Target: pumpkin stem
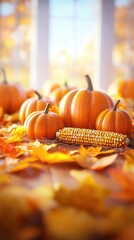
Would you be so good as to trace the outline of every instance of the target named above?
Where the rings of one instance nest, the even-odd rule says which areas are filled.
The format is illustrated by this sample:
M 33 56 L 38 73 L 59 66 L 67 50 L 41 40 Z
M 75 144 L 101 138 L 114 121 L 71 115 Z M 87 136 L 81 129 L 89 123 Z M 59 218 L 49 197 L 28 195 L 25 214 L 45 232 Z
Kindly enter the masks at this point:
M 64 83 L 65 88 L 66 87 L 68 87 L 68 84 L 66 80 Z
M 33 92 L 37 95 L 38 99 L 42 99 L 42 97 L 40 93 L 36 90 Z
M 86 73 L 85 77 L 87 81 L 88 87 L 87 89 L 91 91 L 93 91 L 93 87 L 91 79 L 89 75 L 87 74 Z
M 115 104 L 113 108 L 113 111 L 116 111 L 117 105 L 119 104 L 120 100 L 118 100 Z
M 49 106 L 50 108 L 50 103 L 47 103 L 45 110 L 44 109 L 44 114 L 48 114 Z
M 1 68 L 1 70 L 3 77 L 3 82 L 6 83 L 7 83 L 6 73 L 4 69 L 5 68 Z

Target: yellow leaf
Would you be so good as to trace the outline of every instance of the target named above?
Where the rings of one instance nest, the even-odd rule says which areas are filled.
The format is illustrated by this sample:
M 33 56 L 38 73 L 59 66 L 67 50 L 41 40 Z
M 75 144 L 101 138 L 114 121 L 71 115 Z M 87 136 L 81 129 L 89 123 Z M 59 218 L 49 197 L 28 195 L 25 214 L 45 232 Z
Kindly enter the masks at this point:
M 19 142 L 22 141 L 23 136 L 27 133 L 26 132 L 24 126 L 20 125 L 16 126 L 18 127 L 12 129 L 10 135 L 11 136 L 7 139 L 7 143 Z
M 43 162 L 51 164 L 55 163 L 68 162 L 74 162 L 74 160 L 69 154 L 65 154 L 60 152 L 48 153 L 43 144 L 41 144 L 37 147 L 33 147 L 33 149 L 31 149 L 31 153 L 33 157 L 35 157 L 39 160 Z

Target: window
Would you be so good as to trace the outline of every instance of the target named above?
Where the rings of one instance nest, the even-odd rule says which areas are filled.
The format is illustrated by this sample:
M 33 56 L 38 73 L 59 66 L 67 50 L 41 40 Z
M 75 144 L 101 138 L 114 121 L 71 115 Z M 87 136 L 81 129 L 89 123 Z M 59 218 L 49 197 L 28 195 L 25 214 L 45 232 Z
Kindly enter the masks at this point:
M 115 18 L 114 23 L 115 29 L 115 41 L 113 53 L 113 60 L 115 76 L 115 80 L 133 78 L 134 76 L 134 30 L 133 32 L 134 26 L 134 1 L 132 0 L 115 0 Z
M 20 82 L 26 87 L 28 87 L 30 80 L 30 70 L 29 72 L 30 64 L 30 53 L 31 37 L 30 33 L 31 27 L 31 0 L 23 0 L 19 1 L 9 0 L 3 1 L 5 0 L 1 0 L 0 3 L 0 67 L 4 67 L 7 74 L 7 78 L 11 81 L 16 81 Z
M 49 50 L 50 72 L 50 79 L 55 80 L 63 84 L 67 80 L 69 85 L 74 85 L 80 87 L 86 85 L 84 79 L 84 74 L 90 74 L 91 78 L 94 79 L 95 70 L 96 66 L 96 60 L 95 56 L 96 50 L 96 41 L 98 38 L 99 30 L 100 0 L 70 0 L 66 1 L 58 0 L 49 0 L 49 15 L 50 19 L 49 38 Z

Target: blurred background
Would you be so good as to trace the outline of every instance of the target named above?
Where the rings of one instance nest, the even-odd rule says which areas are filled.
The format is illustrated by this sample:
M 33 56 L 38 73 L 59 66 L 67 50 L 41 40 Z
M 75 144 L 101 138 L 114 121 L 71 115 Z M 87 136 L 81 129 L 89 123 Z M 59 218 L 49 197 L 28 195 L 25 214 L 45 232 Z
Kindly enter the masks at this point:
M 94 86 L 99 89 L 106 90 L 113 81 L 117 81 L 121 79 L 134 78 L 134 0 L 68 0 L 64 1 L 60 0 L 0 0 L 0 67 L 4 67 L 7 74 L 7 78 L 11 81 L 16 81 L 22 83 L 24 87 L 41 88 L 44 83 L 49 80 L 63 84 L 66 80 L 70 86 L 85 87 L 84 75 L 88 74 L 91 76 Z

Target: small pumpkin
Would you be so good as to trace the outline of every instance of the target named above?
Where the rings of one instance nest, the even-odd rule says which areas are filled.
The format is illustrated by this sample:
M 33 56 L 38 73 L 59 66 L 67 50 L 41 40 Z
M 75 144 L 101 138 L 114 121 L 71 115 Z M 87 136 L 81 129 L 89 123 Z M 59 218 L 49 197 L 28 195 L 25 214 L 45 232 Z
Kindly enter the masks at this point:
M 0 84 L 0 107 L 2 107 L 4 112 L 4 113 L 11 114 L 16 112 L 19 111 L 20 108 L 22 104 L 27 98 L 27 94 L 25 90 L 22 86 L 21 84 L 14 82 L 11 83 L 7 82 L 5 70 L 3 69 L 1 69 L 3 76 L 3 80 Z
M 68 93 L 64 96 L 60 102 L 59 107 L 59 115 L 63 118 L 63 122 L 64 120 L 66 126 L 71 127 L 89 128 L 94 129 L 95 127 L 96 118 L 97 118 L 100 112 L 107 108 L 112 107 L 113 107 L 114 103 L 112 99 L 109 95 L 104 92 L 98 91 L 94 91 L 93 88 L 90 77 L 87 74 L 86 77 L 88 85 L 88 88 L 86 89 L 77 90 L 73 90 Z
M 46 106 L 45 110 L 40 111 L 36 111 L 30 114 L 27 118 L 24 123 L 24 126 L 28 135 L 31 140 L 40 139 L 49 139 L 49 140 L 57 138 L 56 137 L 56 132 L 57 132 L 65 126 L 63 121 L 61 117 L 57 114 L 53 112 L 48 112 L 50 106 L 49 102 Z
M 112 109 L 106 109 L 99 114 L 96 121 L 96 129 L 99 130 L 115 132 L 128 135 L 129 136 L 131 135 L 132 131 L 132 120 L 130 116 L 127 111 L 119 109 L 117 109 L 117 105 L 119 104 L 120 100 L 118 100 Z
M 59 104 L 59 103 L 65 94 L 72 90 L 73 89 L 75 88 L 73 88 L 68 86 L 67 82 L 65 82 L 64 86 L 60 87 L 61 88 L 57 88 L 52 92 L 51 96 L 52 100 L 53 100 L 57 103 Z
M 29 116 L 29 114 L 35 111 L 44 110 L 48 102 L 49 104 L 50 102 L 50 106 L 53 106 L 55 103 L 51 100 L 48 98 L 43 97 L 39 92 L 35 90 L 34 92 L 36 96 L 30 98 L 25 101 L 22 105 L 19 112 L 19 118 L 22 124 L 24 124 L 25 119 Z

